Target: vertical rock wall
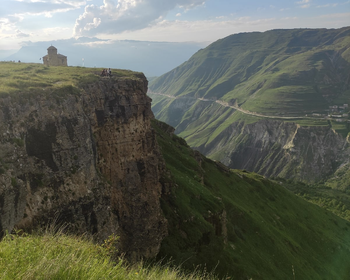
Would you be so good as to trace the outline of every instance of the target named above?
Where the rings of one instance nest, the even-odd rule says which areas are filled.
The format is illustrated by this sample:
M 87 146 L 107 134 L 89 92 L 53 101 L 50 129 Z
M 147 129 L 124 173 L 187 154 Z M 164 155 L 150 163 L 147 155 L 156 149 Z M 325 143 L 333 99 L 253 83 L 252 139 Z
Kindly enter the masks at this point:
M 347 140 L 337 133 L 330 127 L 303 127 L 293 123 L 269 120 L 262 120 L 253 124 L 234 123 L 225 130 L 209 145 L 205 147 L 195 147 L 203 153 L 209 155 L 213 155 L 218 154 L 222 155 L 219 160 L 231 168 L 236 169 L 244 169 L 271 177 L 279 177 L 298 180 L 308 182 L 316 182 L 325 178 L 333 174 L 341 164 L 348 163 L 349 153 L 349 146 Z
M 157 254 L 161 241 L 167 233 L 166 221 L 161 212 L 159 200 L 161 189 L 159 181 L 159 171 L 163 165 L 153 131 L 150 126 L 150 122 L 153 117 L 150 99 L 146 94 L 148 81 L 141 75 L 135 79 L 128 78 L 102 79 L 79 90 L 68 85 L 59 91 L 38 93 L 32 96 L 22 95 L 0 99 L 0 232 L 11 231 L 15 226 L 28 229 L 41 225 L 52 223 L 65 223 L 68 229 L 77 233 L 88 233 L 94 235 L 97 240 L 103 240 L 113 233 L 121 236 L 120 249 L 132 261 L 145 257 L 152 257 Z

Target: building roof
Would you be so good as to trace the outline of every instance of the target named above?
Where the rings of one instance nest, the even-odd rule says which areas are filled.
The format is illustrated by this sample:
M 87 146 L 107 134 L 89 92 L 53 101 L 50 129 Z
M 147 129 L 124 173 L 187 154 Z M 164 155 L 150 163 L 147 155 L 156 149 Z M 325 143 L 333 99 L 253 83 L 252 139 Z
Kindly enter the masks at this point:
M 52 49 L 56 50 L 58 49 L 53 46 L 51 46 L 46 50 L 52 50 Z

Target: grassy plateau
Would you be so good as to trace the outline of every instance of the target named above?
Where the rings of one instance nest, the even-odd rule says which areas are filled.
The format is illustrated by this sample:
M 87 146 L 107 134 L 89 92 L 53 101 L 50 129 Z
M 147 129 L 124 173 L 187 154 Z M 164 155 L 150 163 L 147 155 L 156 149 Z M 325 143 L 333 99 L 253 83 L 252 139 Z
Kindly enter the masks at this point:
M 53 91 L 62 89 L 67 90 L 75 90 L 85 84 L 93 83 L 99 80 L 102 68 L 67 67 L 57 66 L 46 66 L 42 64 L 24 63 L 0 62 L 0 97 L 12 96 L 18 94 L 24 95 L 27 94 L 36 94 L 39 92 L 46 92 L 50 93 Z M 112 73 L 113 77 L 120 77 L 135 78 L 139 73 L 127 70 L 122 70 L 112 69 Z

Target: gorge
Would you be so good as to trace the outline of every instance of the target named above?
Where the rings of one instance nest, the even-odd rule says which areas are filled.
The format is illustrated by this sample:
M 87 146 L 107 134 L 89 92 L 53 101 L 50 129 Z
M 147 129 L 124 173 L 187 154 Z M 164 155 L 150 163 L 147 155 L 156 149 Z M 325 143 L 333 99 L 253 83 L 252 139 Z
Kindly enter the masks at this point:
M 48 67 L 37 64 L 24 64 L 2 63 L 0 69 L 0 200 L 0 223 L 2 236 L 10 232 L 22 230 L 27 233 L 52 225 L 63 226 L 64 232 L 71 235 L 86 235 L 101 244 L 112 235 L 120 236 L 116 249 L 131 263 L 143 260 L 152 261 L 168 261 L 184 270 L 210 272 L 223 279 L 230 277 L 238 279 L 293 279 L 292 267 L 300 278 L 344 279 L 349 275 L 347 261 L 350 252 L 349 223 L 333 214 L 296 196 L 287 190 L 283 181 L 273 181 L 245 170 L 232 170 L 218 161 L 214 161 L 191 149 L 183 139 L 174 134 L 174 128 L 155 119 L 151 110 L 151 100 L 147 95 L 147 81 L 142 73 L 113 69 L 111 78 L 98 76 L 102 69 L 70 67 Z

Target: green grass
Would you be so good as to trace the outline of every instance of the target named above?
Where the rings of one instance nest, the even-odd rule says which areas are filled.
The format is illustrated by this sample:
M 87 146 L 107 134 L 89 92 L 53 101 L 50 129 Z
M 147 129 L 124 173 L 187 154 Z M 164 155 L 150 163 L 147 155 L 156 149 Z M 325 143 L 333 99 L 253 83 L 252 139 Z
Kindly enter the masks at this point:
M 7 280 L 24 279 L 28 280 L 33 279 L 37 280 L 41 279 L 46 280 L 63 279 L 67 280 L 72 279 L 90 280 L 111 279 L 118 279 L 122 280 L 127 279 L 134 280 L 141 279 L 180 280 L 190 279 L 193 280 L 215 279 L 212 276 L 199 273 L 195 273 L 185 274 L 178 268 L 160 264 L 152 265 L 139 264 L 129 265 L 122 260 L 112 261 L 110 256 L 110 252 L 107 247 L 94 244 L 91 240 L 82 236 L 79 237 L 66 235 L 61 232 L 55 234 L 49 233 L 28 235 L 24 234 L 6 235 L 0 243 L 0 279 Z
M 58 91 L 62 89 L 74 89 L 76 90 L 83 85 L 93 83 L 99 80 L 102 68 L 65 67 L 44 66 L 43 64 L 25 63 L 18 63 L 0 62 L 0 97 L 13 96 L 17 94 L 38 94 L 38 92 L 49 92 Z M 120 78 L 124 77 L 131 78 L 136 78 L 140 73 L 124 70 L 112 69 L 112 78 Z
M 164 133 L 156 121 L 154 125 L 158 135 L 158 140 L 169 174 L 163 178 L 163 182 L 171 185 L 169 194 L 162 197 L 162 207 L 169 226 L 169 235 L 162 243 L 159 258 L 171 259 L 189 270 L 202 268 L 216 273 L 220 276 L 235 279 L 346 279 L 350 276 L 350 267 L 346 260 L 350 255 L 350 223 L 323 209 L 296 196 L 285 188 L 284 183 L 270 181 L 259 175 L 237 170 L 231 170 L 204 157 L 190 149 L 182 139 L 177 136 Z
M 224 108 L 219 109 L 208 102 L 186 101 L 186 97 L 217 99 L 230 103 L 238 104 L 242 109 L 272 117 L 276 120 L 297 123 L 302 126 L 329 126 L 345 137 L 349 131 L 349 127 L 344 123 L 329 123 L 325 118 L 306 118 L 314 113 L 326 114 L 330 105 L 337 105 L 350 104 L 350 94 L 347 77 L 350 70 L 350 57 L 348 49 L 350 45 L 349 35 L 350 27 L 337 29 L 313 29 L 274 30 L 262 33 L 256 32 L 231 35 L 215 42 L 204 49 L 199 51 L 186 62 L 169 72 L 154 80 L 150 84 L 151 91 L 179 97 L 183 101 L 166 98 L 156 99 L 152 106 L 156 118 L 170 124 L 176 128 L 176 133 L 185 138 L 191 147 L 200 148 L 221 141 L 220 137 L 227 137 L 227 131 L 233 123 L 238 122 L 250 123 L 269 118 L 257 117 L 228 110 Z M 294 119 L 283 119 L 283 117 L 297 117 Z
M 288 180 L 281 178 L 276 179 L 276 181 L 281 182 L 290 190 L 297 195 L 306 200 L 332 212 L 338 216 L 349 221 L 350 221 L 350 190 L 349 179 L 350 173 L 348 170 L 348 166 L 344 166 L 341 170 L 339 170 L 329 179 L 319 183 L 312 185 L 294 181 Z
M 349 67 L 350 58 L 346 50 L 350 43 L 348 38 L 349 28 L 330 30 L 321 29 L 313 30 L 302 29 L 296 30 L 274 30 L 262 33 L 248 33 L 232 35 L 217 41 L 194 55 L 186 62 L 175 69 L 152 81 L 150 87 L 152 91 L 178 96 L 185 96 L 221 99 L 225 101 L 236 100 L 244 109 L 268 115 L 278 115 L 282 112 L 291 116 L 300 116 L 317 111 L 324 111 L 333 101 L 337 104 L 349 103 L 350 99 L 344 83 Z
M 350 127 L 348 123 L 341 123 L 333 121 L 331 123 L 332 128 L 340 134 L 345 138 L 347 136 L 350 131 Z

